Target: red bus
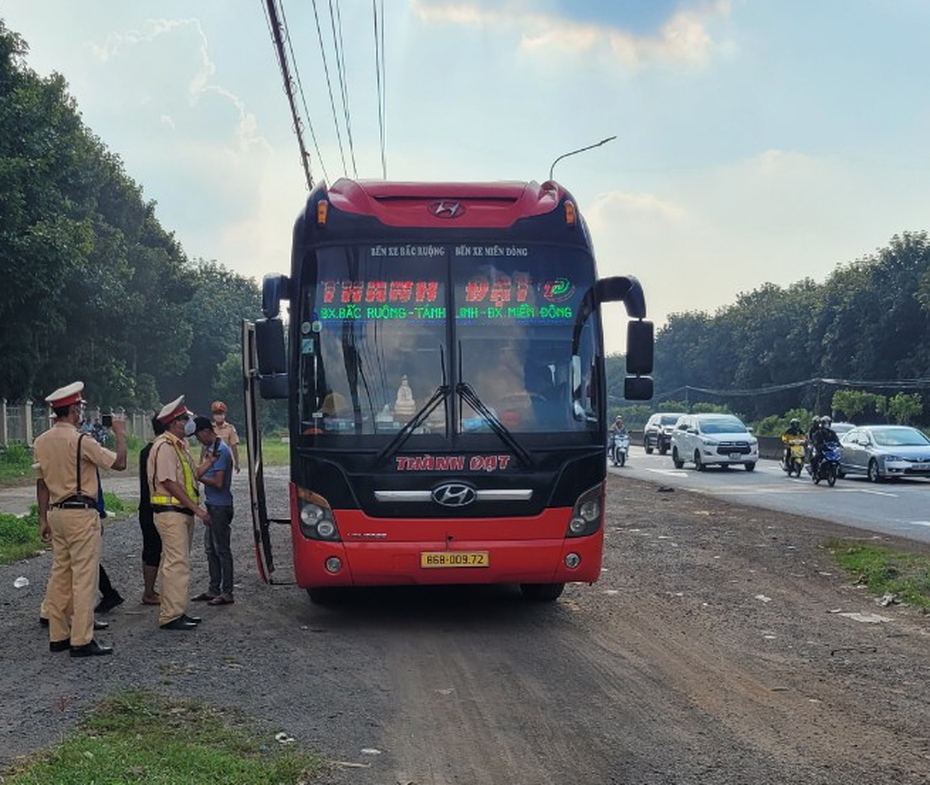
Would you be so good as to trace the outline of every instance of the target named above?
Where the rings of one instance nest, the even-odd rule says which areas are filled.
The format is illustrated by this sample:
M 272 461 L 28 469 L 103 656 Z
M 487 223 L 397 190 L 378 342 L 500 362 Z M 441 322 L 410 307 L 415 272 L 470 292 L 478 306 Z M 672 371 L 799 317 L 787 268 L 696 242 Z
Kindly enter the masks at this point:
M 601 571 L 607 427 L 601 303 L 622 300 L 628 312 L 625 397 L 636 401 L 652 398 L 653 331 L 640 285 L 632 276 L 598 279 L 589 231 L 569 193 L 556 183 L 391 183 L 343 180 L 314 188 L 294 227 L 290 274 L 264 277 L 262 319 L 244 326 L 244 375 L 256 552 L 262 578 L 273 581 L 274 566 L 255 404 L 258 396 L 286 399 L 289 413 L 290 499 L 290 525 L 296 583 L 319 602 L 338 586 L 497 583 L 519 584 L 528 599 L 555 600 L 567 582 L 595 582 Z M 279 312 L 282 299 L 290 303 L 286 325 Z

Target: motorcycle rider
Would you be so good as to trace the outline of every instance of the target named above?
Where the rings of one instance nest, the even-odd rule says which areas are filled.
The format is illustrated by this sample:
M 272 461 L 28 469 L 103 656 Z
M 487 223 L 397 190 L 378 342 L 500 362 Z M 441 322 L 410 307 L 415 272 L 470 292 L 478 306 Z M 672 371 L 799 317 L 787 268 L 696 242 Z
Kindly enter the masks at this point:
M 811 437 L 812 450 L 811 463 L 812 474 L 816 477 L 824 446 L 827 442 L 839 442 L 838 436 L 832 428 L 832 419 L 828 416 L 822 416 L 819 421 L 819 426 Z
M 627 435 L 627 433 L 622 415 L 618 414 L 615 419 L 614 423 L 609 427 L 608 434 L 608 454 L 610 454 L 612 448 L 615 440 Z
M 790 466 L 791 454 L 791 441 L 802 439 L 806 440 L 806 436 L 800 425 L 800 420 L 797 418 L 792 418 L 789 423 L 789 427 L 782 433 L 781 440 L 785 446 L 784 459 L 785 466 Z

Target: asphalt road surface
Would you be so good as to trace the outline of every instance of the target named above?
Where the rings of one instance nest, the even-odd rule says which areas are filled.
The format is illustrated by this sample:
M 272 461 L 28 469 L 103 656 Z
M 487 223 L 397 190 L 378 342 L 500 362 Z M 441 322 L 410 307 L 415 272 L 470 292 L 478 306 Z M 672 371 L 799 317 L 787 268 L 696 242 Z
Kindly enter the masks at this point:
M 707 494 L 753 506 L 831 521 L 854 527 L 930 543 L 930 480 L 915 478 L 872 484 L 863 476 L 841 478 L 832 489 L 824 481 L 815 486 L 805 471 L 800 478 L 788 477 L 774 460 L 760 460 L 752 473 L 739 466 L 723 469 L 713 466 L 700 473 L 688 462 L 683 469 L 674 469 L 670 455 L 648 454 L 640 447 L 632 446 L 627 464 L 621 468 L 610 467 L 610 471 L 640 479 Z
M 373 589 L 348 593 L 333 607 L 315 607 L 299 588 L 260 584 L 253 564 L 243 475 L 235 477 L 236 603 L 218 608 L 190 608 L 205 620 L 194 632 L 159 631 L 154 608 L 140 605 L 139 530 L 134 519 L 113 522 L 104 535 L 104 563 L 127 602 L 106 616 L 112 625 L 100 638 L 116 648 L 112 657 L 77 660 L 48 651 L 47 633 L 35 622 L 49 564 L 49 554 L 0 568 L 0 778 L 16 757 L 50 746 L 85 716 L 96 702 L 122 687 L 140 687 L 244 710 L 265 730 L 259 742 L 271 746 L 280 731 L 332 764 L 319 785 L 550 785 L 748 785 L 807 784 L 926 785 L 930 780 L 929 618 L 901 606 L 880 607 L 835 566 L 829 553 L 860 533 L 814 519 L 733 504 L 718 497 L 660 489 L 623 472 L 608 477 L 604 571 L 597 585 L 570 585 L 557 603 L 525 603 L 515 587 Z M 192 594 L 205 588 L 200 524 L 194 544 Z M 288 573 L 287 528 L 276 527 L 281 578 Z M 285 499 L 286 476 L 280 471 L 268 477 L 272 497 Z M 736 485 L 746 472 L 714 478 Z M 15 589 L 16 577 L 27 577 L 29 585 Z

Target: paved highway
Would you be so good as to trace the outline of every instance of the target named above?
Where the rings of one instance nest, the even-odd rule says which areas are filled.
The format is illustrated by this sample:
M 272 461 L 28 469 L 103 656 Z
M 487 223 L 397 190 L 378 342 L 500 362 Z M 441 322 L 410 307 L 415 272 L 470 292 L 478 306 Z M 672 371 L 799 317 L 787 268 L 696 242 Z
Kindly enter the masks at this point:
M 647 454 L 640 446 L 632 446 L 627 465 L 621 468 L 609 467 L 610 472 L 725 498 L 736 502 L 799 515 L 805 515 L 836 522 L 870 531 L 894 535 L 930 543 L 930 480 L 910 479 L 872 485 L 865 477 L 849 477 L 839 480 L 832 489 L 824 482 L 815 486 L 805 472 L 800 478 L 788 478 L 775 461 L 761 459 L 754 472 L 747 472 L 741 466 L 724 469 L 710 467 L 704 472 L 697 472 L 690 463 L 682 469 L 675 469 L 669 455 Z

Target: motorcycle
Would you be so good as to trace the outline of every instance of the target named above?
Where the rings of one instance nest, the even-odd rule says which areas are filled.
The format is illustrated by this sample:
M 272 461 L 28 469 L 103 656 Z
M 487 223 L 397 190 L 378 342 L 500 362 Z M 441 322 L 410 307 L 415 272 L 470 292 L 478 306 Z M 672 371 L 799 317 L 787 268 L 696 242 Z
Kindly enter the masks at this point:
M 625 465 L 630 443 L 629 435 L 625 433 L 615 433 L 611 435 L 610 444 L 608 450 L 608 455 L 614 466 L 621 467 Z
M 804 438 L 788 439 L 788 454 L 787 461 L 783 453 L 780 463 L 782 470 L 786 472 L 790 478 L 793 475 L 799 478 L 803 469 L 805 464 L 806 446 L 806 441 Z
M 836 442 L 825 442 L 821 449 L 821 457 L 815 473 L 810 463 L 806 464 L 807 471 L 809 472 L 814 483 L 819 484 L 822 480 L 826 480 L 829 486 L 833 487 L 839 474 L 841 452 L 840 445 Z

